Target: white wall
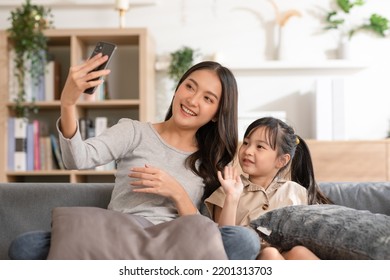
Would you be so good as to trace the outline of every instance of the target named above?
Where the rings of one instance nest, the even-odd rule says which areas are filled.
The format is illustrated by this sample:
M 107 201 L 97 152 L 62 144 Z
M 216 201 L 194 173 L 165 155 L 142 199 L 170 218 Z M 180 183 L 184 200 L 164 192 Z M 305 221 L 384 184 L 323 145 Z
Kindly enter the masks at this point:
M 268 0 L 156 0 L 155 5 L 132 8 L 126 15 L 126 27 L 148 27 L 155 42 L 157 56 L 161 59 L 182 46 L 187 45 L 200 50 L 205 59 L 212 57 L 217 53 L 220 62 L 232 67 L 237 64 L 251 64 L 273 59 L 273 48 L 272 44 L 274 12 Z M 390 37 L 380 39 L 369 34 L 358 34 L 352 41 L 353 59 L 366 62 L 367 68 L 347 78 L 344 84 L 344 113 L 345 139 L 381 139 L 385 137 L 389 128 L 390 112 Z M 284 78 L 272 77 L 250 77 L 237 73 L 237 78 L 240 90 L 240 114 L 256 111 L 286 111 L 287 118 L 303 137 L 312 138 L 316 137 L 315 119 L 316 111 L 314 104 L 316 83 L 313 77 Z M 322 18 L 333 1 L 329 0 L 275 0 L 282 12 L 291 9 L 298 9 L 303 17 L 294 17 L 288 23 L 285 30 L 285 37 L 291 59 L 295 61 L 316 62 L 335 58 L 338 41 L 335 32 L 322 32 Z M 118 12 L 111 8 L 90 8 L 85 9 L 61 8 L 53 9 L 55 28 L 110 28 L 119 26 Z M 162 119 L 172 96 L 172 86 L 164 71 L 159 71 L 157 77 L 156 97 L 159 105 L 156 114 L 157 120 Z M 376 12 L 390 19 L 390 1 L 376 0 L 369 0 L 361 12 L 362 16 Z M 9 8 L 0 8 L 0 30 L 9 27 Z M 78 0 L 77 2 L 92 2 L 88 0 Z

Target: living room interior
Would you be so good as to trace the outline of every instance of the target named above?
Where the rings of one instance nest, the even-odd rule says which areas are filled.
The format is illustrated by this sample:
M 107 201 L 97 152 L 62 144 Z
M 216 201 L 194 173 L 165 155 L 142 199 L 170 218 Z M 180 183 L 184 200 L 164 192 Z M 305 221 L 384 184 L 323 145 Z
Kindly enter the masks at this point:
M 253 120 L 261 116 L 272 115 L 283 119 L 294 127 L 298 134 L 308 142 L 312 152 L 317 179 L 325 185 L 329 182 L 355 182 L 349 186 L 357 187 L 360 182 L 371 182 L 375 190 L 383 197 L 390 191 L 390 120 L 390 85 L 389 81 L 390 65 L 390 29 L 381 36 L 369 29 L 358 30 L 351 38 L 340 33 L 351 31 L 351 26 L 368 24 L 371 14 L 377 14 L 390 20 L 390 2 L 378 0 L 368 0 L 361 6 L 354 7 L 349 14 L 344 14 L 345 26 L 329 29 L 329 24 L 326 20 L 330 12 L 339 9 L 335 0 L 303 0 L 299 1 L 281 0 L 132 0 L 128 1 L 88 0 L 61 1 L 53 0 L 37 0 L 31 2 L 51 8 L 53 27 L 45 33 L 53 40 L 49 45 L 55 56 L 66 56 L 69 61 L 62 66 L 61 72 L 62 86 L 69 66 L 87 58 L 97 41 L 112 40 L 118 43 L 118 53 L 130 60 L 127 64 L 117 58 L 112 61 L 113 73 L 125 86 L 113 85 L 116 79 L 108 81 L 113 100 L 99 102 L 84 100 L 80 107 L 80 114 L 94 118 L 105 114 L 122 115 L 131 106 L 130 116 L 152 122 L 162 121 L 172 98 L 175 84 L 168 74 L 170 54 L 186 46 L 196 51 L 195 61 L 214 60 L 230 68 L 236 77 L 239 90 L 239 132 Z M 13 113 L 13 101 L 9 99 L 9 76 L 2 71 L 0 78 L 1 132 L 5 133 L 0 139 L 2 155 L 0 161 L 0 183 L 28 183 L 36 185 L 42 182 L 52 182 L 62 189 L 66 183 L 81 184 L 104 182 L 104 197 L 98 197 L 91 203 L 104 206 L 114 178 L 114 170 L 69 171 L 59 170 L 13 170 L 9 167 L 7 127 L 7 120 Z M 22 4 L 24 0 L 9 0 L 0 2 L 0 31 L 10 28 L 10 12 Z M 56 120 L 59 115 L 59 100 L 46 103 L 37 102 L 42 119 Z M 0 48 L 5 53 L 1 54 L 0 65 L 1 69 L 8 69 L 9 61 L 7 39 L 4 34 Z M 145 91 L 145 96 L 132 95 L 131 99 L 140 99 L 134 103 L 127 99 L 126 86 L 134 87 L 140 92 Z M 380 213 L 390 214 L 386 201 L 381 201 Z M 128 3 L 128 9 L 120 10 L 116 6 L 120 2 Z M 133 63 L 134 56 L 141 57 L 139 62 Z M 74 199 L 83 189 L 73 192 Z M 54 133 L 53 122 L 48 127 Z M 374 199 L 376 195 L 370 194 L 368 199 Z M 354 201 L 352 206 L 359 207 L 358 202 Z M 44 217 L 48 224 L 51 217 Z
M 376 180 L 390 179 L 390 168 L 387 143 L 382 141 L 390 135 L 390 114 L 388 109 L 390 85 L 387 81 L 390 58 L 388 51 L 390 43 L 388 31 L 382 36 L 366 30 L 357 31 L 349 41 L 348 54 L 342 57 L 340 43 L 345 36 L 341 34 L 354 25 L 365 24 L 373 13 L 390 19 L 389 3 L 377 0 L 366 1 L 364 5 L 354 7 L 349 14 L 341 14 L 345 19 L 344 25 L 336 29 L 327 29 L 326 17 L 331 11 L 340 9 L 334 0 L 311 1 L 307 0 L 296 2 L 281 0 L 224 1 L 218 0 L 196 1 L 192 0 L 168 1 L 125 1 L 129 8 L 121 13 L 115 6 L 116 2 L 82 0 L 68 1 L 32 1 L 51 8 L 53 28 L 58 30 L 65 29 L 107 29 L 146 28 L 154 47 L 154 103 L 158 104 L 148 116 L 148 121 L 162 121 L 171 99 L 174 83 L 166 74 L 171 53 L 185 46 L 192 48 L 196 53 L 195 61 L 214 59 L 229 67 L 236 76 L 240 92 L 239 105 L 239 133 L 241 138 L 243 129 L 251 120 L 264 115 L 273 115 L 288 121 L 303 138 L 317 140 L 313 145 L 313 158 L 317 156 L 318 141 L 325 141 L 326 147 L 319 147 L 318 161 L 328 161 L 326 154 L 331 150 L 338 150 L 332 156 L 349 150 L 362 151 L 355 155 L 351 154 L 345 162 L 355 162 L 365 153 L 372 154 L 372 161 L 368 155 L 367 167 L 376 161 L 378 167 L 372 174 L 357 179 Z M 10 12 L 24 1 L 3 1 L 0 6 L 0 29 L 10 28 Z M 341 167 L 343 163 L 323 176 L 319 170 L 320 179 L 352 180 L 351 176 L 363 174 L 360 170 L 343 178 L 337 175 L 326 178 Z M 331 145 L 338 141 L 350 141 L 358 146 L 344 146 L 339 150 Z M 277 23 L 278 16 L 285 19 L 282 27 Z M 66 69 L 62 70 L 62 78 L 66 78 Z M 126 67 L 121 67 L 120 72 L 126 71 Z

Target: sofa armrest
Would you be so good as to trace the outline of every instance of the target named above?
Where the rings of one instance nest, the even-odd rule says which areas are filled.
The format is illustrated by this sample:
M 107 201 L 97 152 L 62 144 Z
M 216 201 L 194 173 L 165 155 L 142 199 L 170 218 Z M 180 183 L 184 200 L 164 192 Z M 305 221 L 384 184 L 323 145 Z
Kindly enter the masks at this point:
M 67 183 L 4 183 L 0 185 L 0 227 L 3 229 L 0 237 L 0 259 L 8 259 L 7 253 L 9 245 L 16 236 L 24 232 L 36 230 L 50 230 L 51 224 L 51 210 L 56 207 L 65 206 L 91 206 L 107 208 L 111 195 L 114 183 L 79 183 L 75 184 Z

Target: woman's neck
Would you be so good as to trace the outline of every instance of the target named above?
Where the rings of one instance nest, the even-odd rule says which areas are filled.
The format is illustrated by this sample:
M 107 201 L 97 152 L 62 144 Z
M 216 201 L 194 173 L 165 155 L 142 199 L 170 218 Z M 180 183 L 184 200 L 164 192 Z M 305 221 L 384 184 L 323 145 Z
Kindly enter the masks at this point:
M 194 152 L 198 149 L 195 135 L 196 131 L 188 130 L 183 130 L 179 128 L 175 125 L 172 125 L 170 121 L 165 121 L 165 122 L 153 124 L 154 127 L 160 136 L 166 143 L 179 150 L 187 152 Z

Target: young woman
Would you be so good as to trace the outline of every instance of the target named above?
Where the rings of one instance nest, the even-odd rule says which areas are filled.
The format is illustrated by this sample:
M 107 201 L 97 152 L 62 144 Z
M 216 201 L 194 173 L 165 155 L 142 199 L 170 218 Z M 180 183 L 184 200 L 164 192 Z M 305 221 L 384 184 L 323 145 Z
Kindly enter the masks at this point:
M 280 120 L 272 117 L 258 119 L 250 124 L 245 133 L 243 143 L 238 152 L 239 163 L 243 171 L 248 177 L 238 175 L 236 169 L 231 166 L 225 166 L 223 173 L 218 170 L 218 178 L 222 186 L 206 200 L 206 205 L 215 221 L 220 225 L 236 225 L 248 226 L 251 221 L 270 210 L 291 205 L 325 203 L 332 203 L 321 192 L 316 184 L 310 152 L 304 140 L 296 134 L 292 128 Z M 280 253 L 276 248 L 266 247 L 263 243 L 259 259 L 317 259 L 313 253 L 304 247 L 298 246 L 287 252 Z M 285 180 L 287 173 L 291 176 L 290 180 Z
M 61 117 L 57 123 L 64 163 L 68 169 L 86 169 L 101 165 L 115 160 L 117 164 L 117 172 L 111 200 L 108 209 L 127 213 L 139 222 L 143 228 L 169 222 L 179 217 L 196 214 L 202 201 L 219 187 L 217 172 L 233 160 L 237 146 L 237 86 L 233 74 L 226 68 L 215 62 L 208 61 L 199 63 L 188 70 L 179 82 L 174 94 L 173 99 L 165 120 L 159 123 L 144 123 L 129 119 L 122 119 L 116 124 L 98 136 L 83 141 L 80 134 L 76 113 L 76 102 L 86 89 L 99 85 L 103 81 L 95 79 L 109 74 L 110 70 L 91 71 L 107 60 L 107 56 L 99 54 L 82 64 L 71 68 L 61 96 Z M 255 258 L 256 254 L 255 250 L 259 248 L 258 238 L 249 229 L 242 227 L 225 227 L 220 229 L 227 254 L 230 259 L 246 259 Z M 23 238 L 11 246 L 10 254 L 15 258 L 34 258 L 34 256 L 20 256 L 13 254 L 23 241 Z M 47 233 L 40 240 L 47 238 Z

